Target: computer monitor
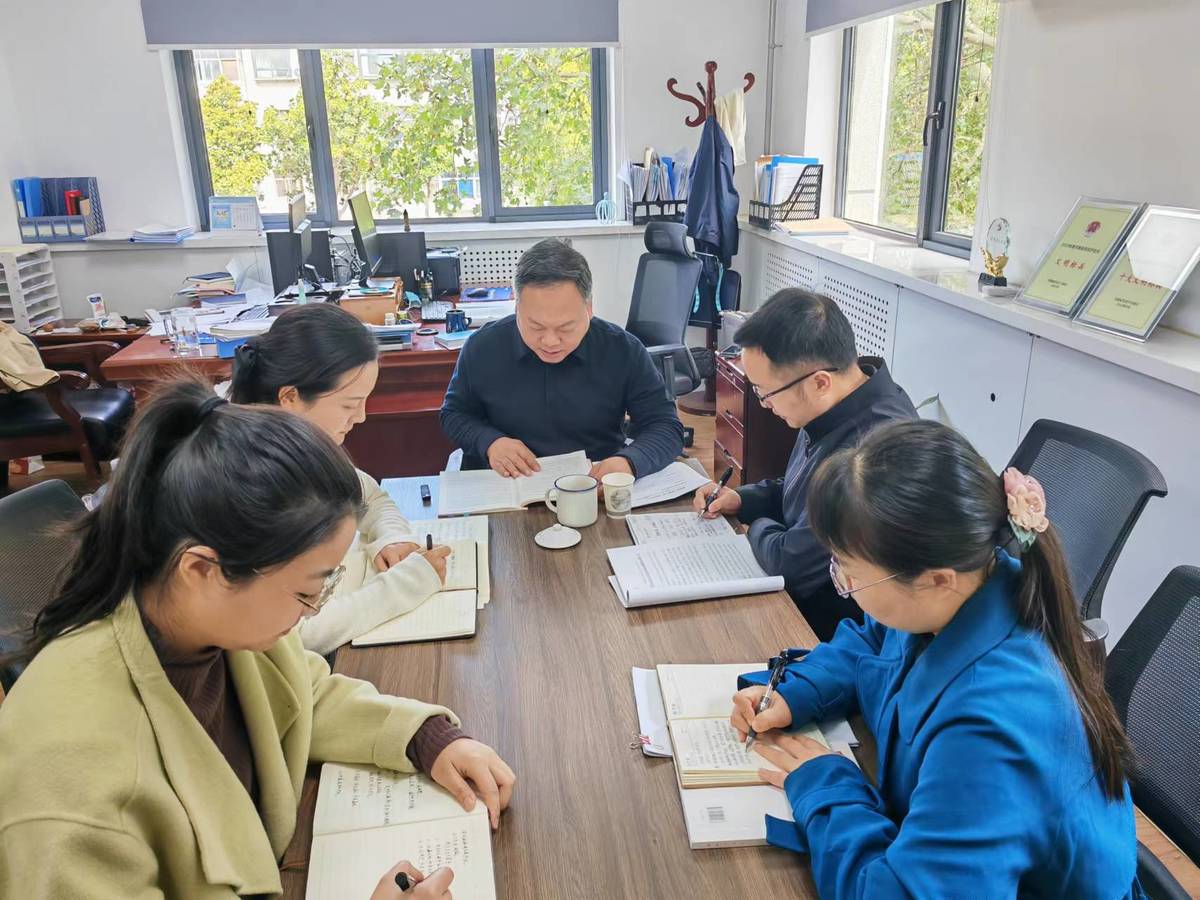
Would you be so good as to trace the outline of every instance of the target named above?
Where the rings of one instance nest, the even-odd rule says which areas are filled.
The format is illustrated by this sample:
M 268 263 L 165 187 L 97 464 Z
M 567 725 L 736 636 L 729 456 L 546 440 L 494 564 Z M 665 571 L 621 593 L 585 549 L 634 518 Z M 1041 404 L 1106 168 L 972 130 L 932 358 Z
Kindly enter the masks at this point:
M 297 232 L 301 223 L 306 221 L 307 217 L 306 199 L 304 194 L 302 193 L 290 198 L 288 211 L 289 215 L 289 230 L 293 232 Z
M 354 237 L 357 251 L 364 264 L 363 277 L 376 274 L 382 262 L 382 255 L 380 237 L 377 231 L 369 200 L 365 191 L 358 191 L 350 197 L 349 204 L 354 225 Z
M 299 237 L 300 243 L 299 272 L 297 277 L 304 280 L 306 273 L 306 267 L 313 250 L 313 239 L 311 223 L 306 220 L 302 220 L 293 229 Z

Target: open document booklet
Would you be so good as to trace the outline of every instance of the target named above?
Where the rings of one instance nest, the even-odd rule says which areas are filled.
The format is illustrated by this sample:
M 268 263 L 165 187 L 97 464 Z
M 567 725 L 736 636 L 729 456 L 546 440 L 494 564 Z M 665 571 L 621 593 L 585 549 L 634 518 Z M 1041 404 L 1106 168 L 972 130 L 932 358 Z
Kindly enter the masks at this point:
M 533 475 L 507 478 L 491 470 L 445 471 L 439 475 L 439 516 L 446 516 L 519 510 L 543 501 L 557 479 L 568 475 L 587 474 L 593 465 L 582 450 L 568 454 L 537 458 L 541 469 Z M 708 482 L 708 478 L 685 463 L 675 461 L 659 472 L 637 479 L 632 489 L 632 506 L 638 507 L 673 499 L 692 492 Z
M 784 792 L 757 779 L 757 770 L 774 768 L 752 750 L 747 752 L 728 721 L 739 675 L 764 668 L 762 663 L 703 665 L 660 665 L 655 669 L 632 669 L 633 683 L 643 752 L 648 756 L 674 757 L 682 807 L 692 849 L 761 845 L 765 843 L 765 814 L 789 821 L 792 815 Z M 851 747 L 858 743 L 846 720 L 839 718 L 801 729 L 800 733 L 822 743 L 855 762 Z
M 426 875 L 445 865 L 454 871 L 453 896 L 462 900 L 495 900 L 496 895 L 487 805 L 479 801 L 472 812 L 465 812 L 454 797 L 424 775 L 384 771 L 371 766 L 326 763 L 322 768 L 314 818 L 306 900 L 338 900 L 370 897 L 382 875 L 402 859 L 406 859 Z
M 757 562 L 747 538 L 736 533 L 725 519 L 703 520 L 693 512 L 631 516 L 627 520 L 631 534 L 636 542 L 634 546 L 609 549 L 607 553 L 614 575 L 609 579 L 622 605 L 628 608 L 658 604 L 760 593 L 784 589 L 783 577 L 768 575 Z

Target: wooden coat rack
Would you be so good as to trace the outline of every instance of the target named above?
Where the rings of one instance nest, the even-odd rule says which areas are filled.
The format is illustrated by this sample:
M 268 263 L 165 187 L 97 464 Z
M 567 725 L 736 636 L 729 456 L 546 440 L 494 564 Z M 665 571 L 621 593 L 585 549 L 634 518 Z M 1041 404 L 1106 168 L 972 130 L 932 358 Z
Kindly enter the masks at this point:
M 710 59 L 704 64 L 707 75 L 707 88 L 699 82 L 696 83 L 700 98 L 676 90 L 677 78 L 669 78 L 666 83 L 667 90 L 670 94 L 695 106 L 697 113 L 684 119 L 687 127 L 699 127 L 713 114 L 716 94 L 715 73 L 719 65 Z M 703 386 L 692 393 L 680 398 L 678 402 L 680 408 L 688 412 L 699 415 L 715 415 L 716 379 L 714 375 L 705 379 Z M 706 345 L 714 355 L 714 368 L 718 334 L 718 327 L 710 324 L 706 329 Z M 754 73 L 746 72 L 744 76 L 743 94 L 749 92 L 755 83 Z
M 707 74 L 707 89 L 700 82 L 696 82 L 700 97 L 684 93 L 675 88 L 679 81 L 675 78 L 669 78 L 666 83 L 667 90 L 670 94 L 695 106 L 697 111 L 695 115 L 685 118 L 685 124 L 689 127 L 697 127 L 703 124 L 709 116 L 714 114 L 715 92 L 715 75 L 718 65 L 715 61 L 710 60 L 705 63 L 705 70 Z M 744 80 L 743 93 L 749 92 L 756 82 L 753 73 L 748 72 L 743 75 Z

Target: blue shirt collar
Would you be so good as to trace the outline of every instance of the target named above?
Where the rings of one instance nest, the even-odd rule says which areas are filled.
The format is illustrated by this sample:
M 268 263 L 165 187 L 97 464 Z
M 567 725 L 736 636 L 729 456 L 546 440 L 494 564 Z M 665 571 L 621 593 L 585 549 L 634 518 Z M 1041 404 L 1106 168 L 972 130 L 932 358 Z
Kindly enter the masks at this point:
M 588 330 L 580 344 L 574 351 L 558 363 L 552 364 L 543 363 L 543 365 L 561 365 L 574 360 L 585 364 L 589 358 L 590 347 L 594 342 L 593 334 L 595 330 L 596 319 L 593 314 Z M 514 360 L 519 361 L 529 358 L 542 362 L 524 341 L 519 328 L 515 314 L 512 319 Z
M 998 547 L 995 568 L 983 585 L 966 601 L 946 627 L 930 641 L 919 659 L 914 663 L 902 689 L 904 700 L 899 706 L 900 731 L 906 741 L 911 741 L 916 731 L 947 686 L 963 671 L 1007 638 L 1019 623 L 1016 601 L 1022 564 Z M 915 652 L 917 643 L 927 640 L 925 636 L 909 635 L 904 652 Z

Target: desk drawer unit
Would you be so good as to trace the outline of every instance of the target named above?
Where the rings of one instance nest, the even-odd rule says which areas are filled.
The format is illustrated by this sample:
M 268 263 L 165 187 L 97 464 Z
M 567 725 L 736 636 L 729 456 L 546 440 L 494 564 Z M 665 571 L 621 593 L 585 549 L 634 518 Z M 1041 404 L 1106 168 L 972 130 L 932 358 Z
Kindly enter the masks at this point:
M 716 400 L 715 413 L 719 420 L 724 417 L 728 417 L 740 430 L 745 431 L 745 380 L 729 367 L 718 365 L 716 372 Z

